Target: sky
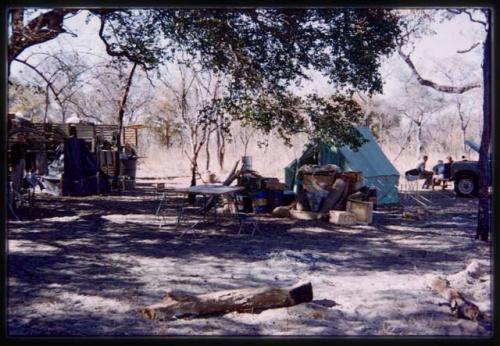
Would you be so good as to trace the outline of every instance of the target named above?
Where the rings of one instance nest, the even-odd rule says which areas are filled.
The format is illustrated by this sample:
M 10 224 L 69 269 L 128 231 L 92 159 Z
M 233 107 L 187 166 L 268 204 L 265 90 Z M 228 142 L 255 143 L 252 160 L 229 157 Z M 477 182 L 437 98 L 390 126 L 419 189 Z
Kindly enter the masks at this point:
M 457 51 L 467 49 L 475 43 L 484 40 L 484 28 L 479 24 L 471 22 L 467 16 L 461 14 L 448 21 L 441 22 L 437 21 L 430 26 L 436 34 L 427 35 L 416 41 L 414 50 L 410 56 L 421 76 L 442 84 L 451 84 L 441 72 L 444 68 L 453 75 L 460 76 L 460 84 L 477 82 L 481 80 L 481 72 L 482 46 L 480 45 L 468 54 L 457 54 Z M 32 52 L 43 51 L 75 50 L 85 54 L 86 61 L 93 61 L 97 62 L 104 58 L 108 58 L 103 44 L 97 35 L 100 23 L 98 18 L 92 17 L 87 25 L 86 21 L 88 12 L 83 11 L 65 21 L 65 28 L 76 35 L 62 34 L 55 39 L 36 46 L 30 47 L 21 54 L 19 58 L 27 58 Z M 397 54 L 390 57 L 383 57 L 380 71 L 384 81 L 383 98 L 396 98 L 401 96 L 404 79 L 412 77 L 409 69 Z M 311 81 L 304 82 L 301 90 L 297 90 L 297 94 L 305 94 L 313 92 L 326 96 L 334 91 L 334 86 L 330 85 L 319 73 L 312 71 L 311 76 Z M 25 66 L 14 62 L 11 67 L 13 76 L 18 76 L 20 71 Z

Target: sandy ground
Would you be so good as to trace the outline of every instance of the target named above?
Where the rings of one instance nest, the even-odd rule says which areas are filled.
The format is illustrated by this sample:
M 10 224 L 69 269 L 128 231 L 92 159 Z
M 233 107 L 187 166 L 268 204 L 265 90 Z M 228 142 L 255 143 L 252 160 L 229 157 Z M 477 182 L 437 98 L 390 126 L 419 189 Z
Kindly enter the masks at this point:
M 175 229 L 175 209 L 167 208 L 163 214 L 167 224 L 159 229 L 159 220 L 154 214 L 157 203 L 149 180 L 143 180 L 134 192 L 102 197 L 58 198 L 40 194 L 33 210 L 20 213 L 21 221 L 9 221 L 8 242 L 8 335 L 333 335 L 490 335 L 492 327 L 488 319 L 475 322 L 454 317 L 442 297 L 425 286 L 425 275 L 444 275 L 486 314 L 491 314 L 490 287 L 490 267 L 491 243 L 474 241 L 477 199 L 456 198 L 451 191 L 424 192 L 432 201 L 430 216 L 425 220 L 402 219 L 401 208 L 376 211 L 373 225 L 344 227 L 319 222 L 259 217 L 260 229 L 252 238 L 247 229 L 239 236 L 235 224 L 227 223 L 216 229 L 211 226 L 201 226 L 194 237 L 189 234 L 180 238 L 181 231 Z M 151 321 L 140 314 L 141 309 L 160 300 L 167 291 L 176 289 L 199 293 L 235 288 L 293 284 L 300 281 L 311 281 L 314 295 L 313 302 L 292 307 L 266 310 L 258 314 L 244 313 L 228 313 L 223 315 L 167 321 Z M 472 259 L 481 263 L 482 275 L 474 280 L 453 279 Z M 415 210 L 416 204 L 407 200 L 405 210 Z

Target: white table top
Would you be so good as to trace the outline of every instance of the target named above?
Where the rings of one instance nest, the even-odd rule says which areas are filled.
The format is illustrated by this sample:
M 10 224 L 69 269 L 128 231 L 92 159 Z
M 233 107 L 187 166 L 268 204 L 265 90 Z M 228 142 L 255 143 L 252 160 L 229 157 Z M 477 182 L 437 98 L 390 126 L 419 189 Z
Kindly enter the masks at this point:
M 188 194 L 216 195 L 221 195 L 233 193 L 245 190 L 245 188 L 241 186 L 226 186 L 219 184 L 208 184 L 204 185 L 198 185 L 190 187 L 184 188 L 174 188 L 170 190 L 173 191 Z

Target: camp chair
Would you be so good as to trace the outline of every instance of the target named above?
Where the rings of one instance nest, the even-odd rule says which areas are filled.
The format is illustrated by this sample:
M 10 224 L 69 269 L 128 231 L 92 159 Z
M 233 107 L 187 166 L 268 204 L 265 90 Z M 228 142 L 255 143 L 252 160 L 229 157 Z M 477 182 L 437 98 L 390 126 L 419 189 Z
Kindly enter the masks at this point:
M 253 237 L 256 232 L 260 232 L 260 227 L 257 216 L 257 213 L 255 212 L 256 208 L 255 202 L 252 198 L 252 206 L 253 212 L 243 212 L 244 206 L 242 203 L 241 207 L 242 211 L 238 210 L 237 211 L 238 215 L 240 224 L 239 225 L 239 229 L 237 234 L 240 235 L 244 229 L 248 226 L 249 226 L 252 232 L 251 233 L 251 237 L 252 235 Z
M 404 191 L 403 195 L 405 200 L 413 199 L 424 207 L 428 207 L 432 202 L 431 200 L 425 197 L 420 194 L 420 190 L 418 186 L 418 182 L 421 178 L 416 169 L 405 172 L 405 183 L 403 187 L 403 191 Z
M 239 213 L 240 221 L 241 219 L 240 224 L 238 232 L 238 235 L 240 235 L 246 225 L 247 225 L 251 226 L 251 230 L 252 230 L 251 236 L 253 236 L 254 235 L 256 231 L 260 233 L 260 229 L 258 221 L 255 213 L 250 214 L 244 213 Z
M 224 219 L 229 220 L 238 224 L 238 230 L 237 235 L 240 235 L 249 226 L 251 230 L 251 236 L 253 236 L 256 232 L 260 231 L 258 220 L 255 212 L 250 213 L 246 212 L 243 212 L 243 205 L 240 206 L 241 210 L 238 207 L 238 195 L 235 195 L 234 198 L 230 198 L 230 199 L 226 197 L 217 199 L 216 207 L 218 211 L 221 209 L 222 213 L 217 213 L 220 218 Z M 255 207 L 253 206 L 253 207 L 255 211 Z
M 168 189 L 163 186 L 161 194 L 159 198 L 159 202 L 155 211 L 155 215 L 159 220 L 159 228 L 161 228 L 165 222 L 166 218 L 163 212 L 166 209 L 176 209 L 177 218 L 176 227 L 177 230 L 180 224 L 180 223 L 184 217 L 184 203 L 183 199 L 176 194 L 173 196 L 168 194 L 174 192 Z
M 420 177 L 417 170 L 413 169 L 406 172 L 405 173 L 405 180 L 406 182 L 404 190 L 407 191 L 418 191 L 418 181 Z

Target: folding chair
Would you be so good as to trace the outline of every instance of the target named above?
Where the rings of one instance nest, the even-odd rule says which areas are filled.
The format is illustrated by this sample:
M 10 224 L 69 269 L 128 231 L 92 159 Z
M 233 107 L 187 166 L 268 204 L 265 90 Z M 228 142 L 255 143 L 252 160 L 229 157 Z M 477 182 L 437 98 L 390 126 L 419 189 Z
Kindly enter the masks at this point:
M 242 213 L 238 212 L 240 220 L 238 235 L 240 235 L 245 225 L 246 224 L 250 225 L 252 230 L 251 236 L 254 236 L 255 232 L 260 232 L 260 228 L 259 225 L 258 220 L 255 213 L 247 214 L 249 213 Z
M 176 229 L 177 229 L 183 216 L 184 208 L 184 203 L 181 199 L 176 202 L 172 202 L 175 198 L 176 200 L 178 196 L 173 197 L 168 195 L 168 193 L 173 191 L 164 188 L 159 198 L 156 199 L 160 201 L 159 202 L 155 212 L 155 216 L 160 219 L 159 228 L 161 228 L 166 220 L 166 216 L 161 212 L 169 208 L 175 208 L 177 215 L 177 220 Z
M 412 199 L 426 208 L 433 202 L 420 194 L 420 190 L 418 186 L 418 181 L 421 177 L 419 176 L 406 173 L 405 176 L 404 195 L 406 200 Z

